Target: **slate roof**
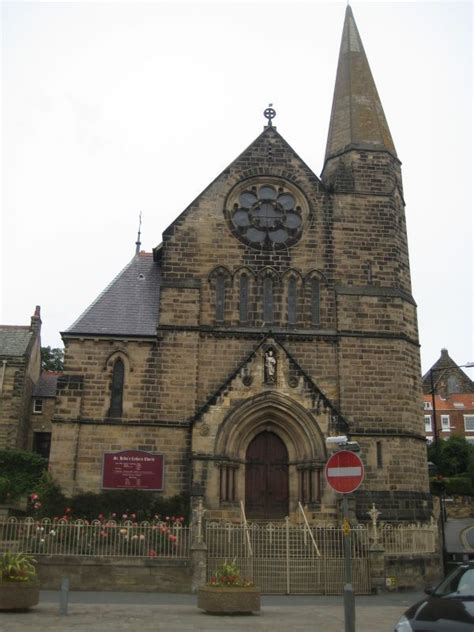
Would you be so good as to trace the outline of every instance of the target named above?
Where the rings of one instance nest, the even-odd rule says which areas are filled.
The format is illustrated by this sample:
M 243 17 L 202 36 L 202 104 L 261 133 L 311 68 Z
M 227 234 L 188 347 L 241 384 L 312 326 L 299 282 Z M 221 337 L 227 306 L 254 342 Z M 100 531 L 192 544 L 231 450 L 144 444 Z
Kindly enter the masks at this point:
M 33 335 L 33 333 L 28 326 L 14 326 L 0 325 L 0 356 L 11 356 L 22 357 L 26 352 Z
M 38 381 L 34 388 L 33 393 L 33 397 L 55 397 L 56 393 L 56 389 L 58 377 L 63 374 L 61 372 L 46 371 L 42 372 Z
M 120 335 L 135 336 L 155 336 L 158 319 L 161 274 L 159 264 L 154 262 L 152 253 L 139 252 L 72 325 L 62 334 L 66 335 L 91 334 L 116 336 Z

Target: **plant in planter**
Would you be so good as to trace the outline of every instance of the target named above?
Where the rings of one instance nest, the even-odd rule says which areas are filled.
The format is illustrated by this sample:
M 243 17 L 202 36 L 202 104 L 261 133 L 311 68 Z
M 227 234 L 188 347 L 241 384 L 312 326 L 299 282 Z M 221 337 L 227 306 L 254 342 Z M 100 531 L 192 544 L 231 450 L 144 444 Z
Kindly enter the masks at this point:
M 249 614 L 260 611 L 260 589 L 250 580 L 242 577 L 239 569 L 235 561 L 229 562 L 225 561 L 222 565 L 210 579 L 208 583 L 198 589 L 198 608 L 202 609 L 211 614 Z
M 39 582 L 37 578 L 36 569 L 34 565 L 36 561 L 32 556 L 22 553 L 14 553 L 9 551 L 0 556 L 0 610 L 26 610 L 38 604 L 39 598 Z

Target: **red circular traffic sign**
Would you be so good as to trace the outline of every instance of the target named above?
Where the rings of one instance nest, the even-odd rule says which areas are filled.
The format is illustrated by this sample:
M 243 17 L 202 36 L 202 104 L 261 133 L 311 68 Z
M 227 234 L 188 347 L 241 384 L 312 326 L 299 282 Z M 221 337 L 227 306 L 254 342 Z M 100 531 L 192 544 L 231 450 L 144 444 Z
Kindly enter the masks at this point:
M 362 461 L 358 455 L 353 452 L 345 450 L 341 450 L 333 454 L 326 463 L 325 472 L 326 479 L 331 488 L 337 492 L 345 494 L 355 491 L 361 484 L 364 478 L 364 466 Z

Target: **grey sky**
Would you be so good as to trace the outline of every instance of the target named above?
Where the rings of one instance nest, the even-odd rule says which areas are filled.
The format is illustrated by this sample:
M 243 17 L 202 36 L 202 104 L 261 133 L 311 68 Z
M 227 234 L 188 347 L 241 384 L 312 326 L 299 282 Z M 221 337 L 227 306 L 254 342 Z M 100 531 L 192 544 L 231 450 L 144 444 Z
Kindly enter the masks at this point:
M 27 324 L 36 304 L 42 305 L 43 344 L 60 345 L 59 331 L 66 329 L 133 256 L 139 210 L 143 213 L 142 248 L 148 251 L 160 242 L 163 229 L 262 131 L 262 111 L 271 101 L 277 111 L 277 129 L 318 175 L 322 168 L 345 6 L 345 2 L 175 2 L 152 2 L 3 2 L 2 7 L 2 309 L 0 320 L 3 324 Z M 428 369 L 444 346 L 460 365 L 473 359 L 472 162 L 472 3 L 446 2 L 352 2 L 352 7 L 403 168 L 413 287 L 418 309 L 423 368 Z

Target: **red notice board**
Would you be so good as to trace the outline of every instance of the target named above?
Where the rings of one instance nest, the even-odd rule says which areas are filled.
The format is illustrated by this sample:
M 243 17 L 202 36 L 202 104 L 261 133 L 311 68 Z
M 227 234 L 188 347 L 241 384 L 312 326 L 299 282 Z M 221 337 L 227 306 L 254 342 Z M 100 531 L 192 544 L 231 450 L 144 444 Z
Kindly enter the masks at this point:
M 108 453 L 104 453 L 103 458 L 103 466 L 102 489 L 139 489 L 157 491 L 163 491 L 164 473 L 164 455 L 160 454 L 136 450 L 129 450 L 120 452 Z

